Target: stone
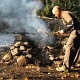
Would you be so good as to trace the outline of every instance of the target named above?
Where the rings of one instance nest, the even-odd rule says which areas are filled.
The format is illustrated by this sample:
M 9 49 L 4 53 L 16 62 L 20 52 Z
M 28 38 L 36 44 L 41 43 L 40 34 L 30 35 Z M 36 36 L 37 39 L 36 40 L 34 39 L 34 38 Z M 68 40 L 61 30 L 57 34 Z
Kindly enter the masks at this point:
M 15 62 L 20 56 L 14 56 L 13 60 L 14 58 Z
M 32 48 L 28 48 L 27 51 L 29 54 L 31 52 Z
M 21 55 L 17 60 L 17 64 L 20 66 L 24 66 L 27 65 L 27 58 L 26 57 Z
M 25 55 L 29 54 L 28 51 L 22 51 L 22 55 Z
M 13 45 L 16 47 L 20 47 L 22 44 L 22 42 L 18 41 L 20 42 L 17 42 Z
M 60 55 L 59 57 L 60 59 L 64 59 L 64 55 Z
M 16 34 L 15 39 L 15 41 L 21 41 L 23 38 L 24 37 L 20 34 Z
M 31 54 L 27 54 L 26 57 L 28 58 L 32 58 L 32 55 Z
M 24 51 L 25 50 L 27 49 L 23 46 L 20 46 L 20 50 Z
M 19 54 L 19 50 L 20 49 L 16 48 L 12 50 L 11 51 L 12 55 L 14 56 Z
M 12 59 L 12 54 L 11 53 L 7 53 L 2 59 L 2 62 L 6 62 Z
M 10 50 L 13 50 L 15 47 L 14 46 L 10 46 Z
M 54 59 L 53 55 L 49 55 L 49 59 L 51 60 L 55 60 Z
M 29 46 L 29 43 L 27 41 L 23 43 L 25 46 Z

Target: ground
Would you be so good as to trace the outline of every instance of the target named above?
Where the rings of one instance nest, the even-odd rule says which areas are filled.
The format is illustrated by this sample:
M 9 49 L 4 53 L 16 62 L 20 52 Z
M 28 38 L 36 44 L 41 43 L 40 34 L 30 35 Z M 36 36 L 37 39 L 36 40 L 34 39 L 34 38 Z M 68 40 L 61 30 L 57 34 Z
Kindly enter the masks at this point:
M 36 66 L 38 65 L 28 64 L 28 65 L 23 67 L 19 67 L 16 62 L 12 63 L 13 64 L 4 63 L 0 63 L 0 80 L 80 80 L 80 65 L 78 61 L 77 66 L 77 67 L 73 69 L 72 67 L 72 71 L 70 73 L 60 72 L 56 71 L 56 67 L 55 69 L 56 65 L 54 60 L 53 63 L 51 66 L 42 67 Z M 0 62 L 3 56 L 4 54 L 5 56 L 4 51 L 1 51 L 0 54 Z

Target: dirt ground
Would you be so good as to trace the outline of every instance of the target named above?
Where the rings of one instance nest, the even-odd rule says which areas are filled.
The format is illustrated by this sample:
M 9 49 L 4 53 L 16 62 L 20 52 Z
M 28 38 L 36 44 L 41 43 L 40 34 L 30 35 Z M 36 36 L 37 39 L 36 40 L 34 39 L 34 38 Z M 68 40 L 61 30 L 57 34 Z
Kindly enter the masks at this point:
M 70 73 L 58 72 L 57 72 L 55 68 L 56 66 L 55 62 L 54 60 L 52 66 L 40 67 L 36 65 L 31 64 L 27 64 L 29 65 L 23 67 L 19 67 L 16 62 L 12 63 L 13 64 L 4 63 L 0 63 L 0 80 L 80 80 L 80 64 L 78 61 L 77 66 L 77 67 L 73 69 L 72 67 L 72 71 Z M 5 54 L 4 53 L 6 52 L 2 51 L 0 53 L 0 62 L 2 58 Z

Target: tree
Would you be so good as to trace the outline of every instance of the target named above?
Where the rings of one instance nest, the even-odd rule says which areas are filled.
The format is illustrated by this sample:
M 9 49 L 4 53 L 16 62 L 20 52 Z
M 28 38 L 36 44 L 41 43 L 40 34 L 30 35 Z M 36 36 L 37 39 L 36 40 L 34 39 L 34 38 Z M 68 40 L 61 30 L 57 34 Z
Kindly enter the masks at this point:
M 43 9 L 42 9 L 38 12 L 42 15 L 50 17 L 51 15 L 52 17 L 52 9 L 55 5 L 59 5 L 63 10 L 67 10 L 73 12 L 80 17 L 80 13 L 79 15 L 80 11 L 80 0 L 78 0 L 76 3 L 76 0 L 40 0 L 44 5 Z
M 49 16 L 49 18 L 52 14 L 51 10 L 52 10 L 51 4 L 52 4 L 50 0 L 39 0 L 44 4 L 43 9 L 38 10 L 38 14 L 42 16 Z
M 67 10 L 73 12 L 77 14 L 76 11 L 77 13 L 78 7 L 78 2 L 77 2 L 74 0 L 57 0 L 54 4 L 53 6 L 58 5 L 64 10 Z

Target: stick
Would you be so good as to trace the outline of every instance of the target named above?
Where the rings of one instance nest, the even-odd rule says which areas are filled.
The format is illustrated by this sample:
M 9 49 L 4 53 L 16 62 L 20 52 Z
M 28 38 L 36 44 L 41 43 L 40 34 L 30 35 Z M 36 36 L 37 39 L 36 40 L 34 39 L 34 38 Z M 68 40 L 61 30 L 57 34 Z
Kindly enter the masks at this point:
M 39 18 L 44 19 L 53 20 L 57 18 L 51 18 L 47 17 L 43 16 L 45 17 L 40 16 L 36 16 Z

